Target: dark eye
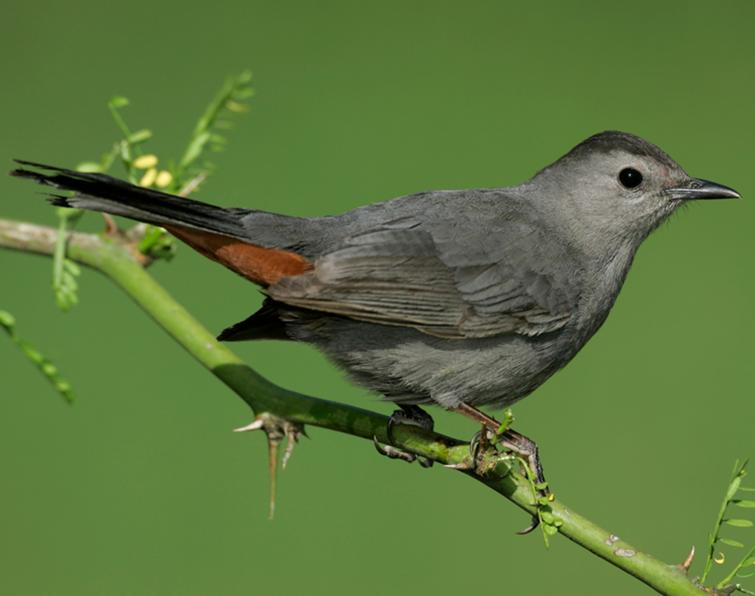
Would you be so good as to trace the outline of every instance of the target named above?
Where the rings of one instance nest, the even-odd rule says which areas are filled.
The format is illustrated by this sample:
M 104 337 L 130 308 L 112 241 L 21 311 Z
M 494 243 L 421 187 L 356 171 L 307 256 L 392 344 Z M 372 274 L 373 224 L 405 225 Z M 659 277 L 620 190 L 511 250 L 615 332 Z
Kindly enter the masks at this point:
M 643 176 L 640 172 L 633 168 L 624 168 L 619 174 L 619 180 L 622 185 L 626 188 L 635 188 L 641 184 L 643 180 Z

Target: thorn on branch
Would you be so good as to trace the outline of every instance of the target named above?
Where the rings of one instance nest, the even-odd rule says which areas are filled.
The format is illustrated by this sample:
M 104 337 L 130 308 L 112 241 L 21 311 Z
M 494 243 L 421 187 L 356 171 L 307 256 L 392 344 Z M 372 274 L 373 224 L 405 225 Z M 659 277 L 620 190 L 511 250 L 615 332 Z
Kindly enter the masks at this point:
M 274 518 L 277 495 L 278 452 L 280 443 L 286 438 L 286 446 L 282 459 L 282 469 L 285 470 L 297 442 L 302 434 L 306 436 L 303 426 L 266 412 L 257 416 L 249 425 L 234 429 L 234 432 L 244 432 L 260 430 L 266 433 L 268 448 L 268 467 L 270 479 L 269 520 Z
M 120 236 L 120 230 L 118 225 L 114 218 L 110 214 L 102 212 L 102 216 L 105 222 L 105 233 L 107 236 L 118 237 Z
M 178 196 L 186 197 L 197 190 L 207 176 L 207 172 L 201 172 L 188 181 L 178 192 Z
M 683 562 L 679 564 L 679 567 L 685 574 L 688 573 L 691 566 L 694 560 L 695 555 L 696 551 L 694 544 L 689 553 Z

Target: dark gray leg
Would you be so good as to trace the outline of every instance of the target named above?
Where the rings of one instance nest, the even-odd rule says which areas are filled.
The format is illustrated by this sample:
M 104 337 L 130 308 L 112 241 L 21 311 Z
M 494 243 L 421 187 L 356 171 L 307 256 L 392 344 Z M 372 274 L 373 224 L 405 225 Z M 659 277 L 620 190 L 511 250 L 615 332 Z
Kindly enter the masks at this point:
M 389 418 L 387 426 L 387 434 L 390 441 L 394 443 L 393 432 L 394 427 L 401 424 L 417 426 L 428 431 L 432 431 L 434 427 L 434 421 L 430 415 L 417 405 L 409 404 L 398 404 L 400 409 L 393 412 Z
M 545 480 L 537 446 L 535 442 L 523 435 L 512 429 L 505 430 L 502 434 L 498 435 L 500 423 L 495 419 L 475 408 L 466 404 L 463 404 L 453 410 L 483 425 L 484 429 L 497 436 L 500 444 L 507 449 L 522 457 L 529 465 L 535 477 L 537 483 L 544 483 Z M 472 445 L 476 452 L 486 444 L 484 436 L 480 436 Z
M 489 432 L 498 438 L 498 443 L 506 449 L 518 455 L 524 459 L 534 476 L 537 484 L 545 485 L 545 489 L 536 489 L 541 496 L 548 496 L 550 491 L 546 484 L 542 466 L 540 461 L 538 448 L 535 442 L 523 435 L 509 428 L 499 435 L 497 430 L 501 427 L 499 422 L 478 409 L 466 404 L 462 404 L 453 410 L 481 424 L 483 428 L 481 432 L 477 433 L 470 444 L 470 449 L 473 461 L 476 462 L 478 453 L 487 446 L 486 433 Z M 539 524 L 539 516 L 533 516 L 531 525 L 517 534 L 526 534 L 537 528 Z
M 390 442 L 394 444 L 393 430 L 398 425 L 412 425 L 429 431 L 433 431 L 434 423 L 432 417 L 418 406 L 411 404 L 398 404 L 400 409 L 393 412 L 390 417 L 387 426 L 386 433 Z M 383 445 L 375 439 L 374 442 L 376 448 L 379 453 L 393 459 L 400 459 L 409 463 L 417 460 L 421 466 L 427 468 L 433 466 L 433 461 L 423 457 L 419 457 L 414 454 L 406 452 L 391 445 Z

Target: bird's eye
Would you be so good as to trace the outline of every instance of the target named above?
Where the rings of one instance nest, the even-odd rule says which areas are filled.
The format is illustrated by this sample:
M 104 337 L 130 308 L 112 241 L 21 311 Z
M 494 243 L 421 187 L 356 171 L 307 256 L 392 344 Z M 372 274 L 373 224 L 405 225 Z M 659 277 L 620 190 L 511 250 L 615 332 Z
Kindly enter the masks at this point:
M 626 188 L 635 188 L 641 184 L 643 180 L 642 174 L 637 170 L 633 168 L 623 168 L 619 174 L 619 180 L 622 185 Z

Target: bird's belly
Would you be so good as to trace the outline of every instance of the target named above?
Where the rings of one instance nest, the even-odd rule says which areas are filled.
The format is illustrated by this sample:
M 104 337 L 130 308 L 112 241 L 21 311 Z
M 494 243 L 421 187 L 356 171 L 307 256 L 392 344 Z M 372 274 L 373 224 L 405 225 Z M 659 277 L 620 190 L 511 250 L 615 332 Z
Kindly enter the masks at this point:
M 508 405 L 528 395 L 571 358 L 576 351 L 567 346 L 559 334 L 536 337 L 510 335 L 482 339 L 456 340 L 437 338 L 412 329 L 372 324 L 334 317 L 321 317 L 314 323 L 290 325 L 288 331 L 295 338 L 315 345 L 347 372 L 354 381 L 397 402 L 412 403 L 435 402 L 449 409 L 463 402 L 471 405 L 501 407 Z

